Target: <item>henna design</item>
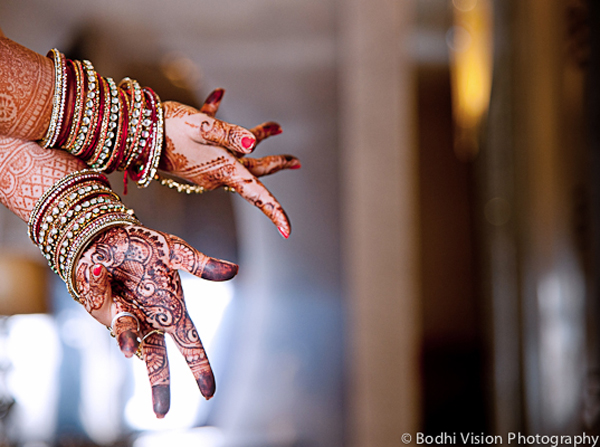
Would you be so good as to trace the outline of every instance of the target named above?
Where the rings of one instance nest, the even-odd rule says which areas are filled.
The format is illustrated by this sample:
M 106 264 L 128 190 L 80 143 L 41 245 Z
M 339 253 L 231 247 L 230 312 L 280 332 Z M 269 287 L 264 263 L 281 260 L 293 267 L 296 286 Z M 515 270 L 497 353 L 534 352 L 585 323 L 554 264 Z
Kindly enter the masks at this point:
M 250 131 L 215 119 L 190 107 L 168 102 L 164 107 L 169 111 L 166 115 L 166 147 L 161 160 L 161 168 L 174 175 L 192 182 L 208 190 L 226 186 L 237 192 L 248 201 L 263 211 L 276 225 L 284 237 L 288 237 L 291 231 L 289 220 L 280 204 L 257 178 L 284 169 L 298 169 L 301 163 L 294 157 L 282 155 L 246 160 L 235 146 L 239 147 L 248 134 L 252 135 L 252 144 L 281 132 L 281 128 L 277 123 L 267 122 L 255 127 Z M 216 110 L 221 98 L 212 94 L 207 101 L 211 103 L 202 110 Z
M 41 148 L 34 142 L 29 142 L 13 138 L 0 136 L 0 201 L 23 220 L 27 221 L 35 203 L 49 187 L 68 173 L 85 168 L 85 164 L 64 152 L 58 151 L 48 151 Z
M 272 122 L 267 122 L 255 127 L 249 130 L 256 136 L 257 144 L 269 137 L 277 135 L 283 132 L 282 131 L 281 127 L 278 123 L 270 121 Z
M 171 101 L 163 102 L 164 116 L 165 119 L 172 118 L 182 118 L 198 113 L 196 109 L 190 106 L 175 102 Z
M 37 140 L 43 137 L 49 125 L 52 106 L 54 85 L 53 86 L 54 76 L 52 61 L 4 37 L 0 37 L 0 134 L 31 140 Z
M 180 238 L 141 227 L 132 226 L 111 229 L 100 235 L 83 255 L 80 263 L 89 267 L 98 264 L 102 264 L 110 275 L 113 297 L 117 303 L 131 308 L 143 324 L 145 334 L 156 329 L 170 334 L 184 356 L 192 371 L 204 396 L 209 399 L 214 393 L 214 379 L 210 365 L 196 330 L 186 310 L 180 278 L 176 269 L 180 268 L 209 279 L 229 279 L 237 273 L 237 266 L 210 258 L 196 251 Z M 164 359 L 156 353 L 154 345 L 147 346 L 145 341 L 142 349 L 147 360 L 148 370 L 153 387 L 161 384 L 168 376 L 168 371 L 160 368 Z M 85 281 L 84 269 L 78 269 L 78 285 Z M 155 392 L 164 394 L 164 390 Z
M 164 335 L 157 333 L 151 333 L 144 341 L 142 351 L 152 389 L 153 409 L 158 418 L 162 418 L 168 411 L 170 407 L 170 379 L 169 366 Z
M 177 172 L 185 168 L 190 163 L 187 157 L 183 154 L 176 152 L 172 139 L 165 135 L 166 150 L 160 160 L 159 169 L 169 172 Z
M 283 169 L 298 169 L 302 166 L 296 157 L 289 155 L 275 155 L 273 156 L 268 156 L 260 158 L 242 158 L 239 160 L 254 176 L 259 177 L 273 174 Z

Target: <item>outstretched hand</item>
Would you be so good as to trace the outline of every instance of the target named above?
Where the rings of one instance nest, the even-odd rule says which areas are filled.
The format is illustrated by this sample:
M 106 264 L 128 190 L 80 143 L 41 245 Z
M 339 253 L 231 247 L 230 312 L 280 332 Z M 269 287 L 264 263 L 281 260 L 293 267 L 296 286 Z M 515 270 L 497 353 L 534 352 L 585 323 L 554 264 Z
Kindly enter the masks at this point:
M 257 144 L 266 138 L 281 133 L 281 128 L 277 123 L 271 122 L 264 123 L 250 130 L 215 119 L 224 92 L 221 88 L 211 93 L 200 110 L 175 102 L 163 102 L 165 115 L 166 147 L 161 158 L 160 169 L 210 190 L 225 186 L 235 191 L 262 211 L 274 223 L 285 238 L 289 237 L 291 230 L 290 222 L 279 202 L 257 178 L 284 169 L 299 169 L 301 165 L 298 159 L 290 155 L 276 155 L 259 158 L 242 158 L 247 154 L 253 151 Z
M 139 348 L 146 365 L 151 386 L 154 412 L 160 419 L 168 412 L 170 405 L 170 379 L 164 333 L 169 334 L 186 360 L 204 397 L 210 399 L 215 391 L 215 381 L 209 362 L 195 327 L 186 310 L 178 269 L 182 269 L 201 278 L 218 281 L 230 279 L 237 274 L 238 265 L 205 256 L 178 237 L 138 226 L 130 226 L 110 229 L 97 238 L 83 254 L 77 266 L 76 277 L 81 302 L 92 316 L 107 327 L 111 327 L 121 350 L 127 357 L 131 357 Z

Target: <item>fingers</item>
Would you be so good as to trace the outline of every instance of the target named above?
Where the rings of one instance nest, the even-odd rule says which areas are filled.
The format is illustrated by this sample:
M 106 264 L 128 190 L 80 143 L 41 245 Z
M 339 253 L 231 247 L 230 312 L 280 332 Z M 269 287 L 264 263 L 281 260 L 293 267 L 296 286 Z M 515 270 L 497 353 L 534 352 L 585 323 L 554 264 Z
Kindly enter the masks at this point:
M 242 127 L 219 120 L 212 117 L 199 115 L 201 121 L 197 125 L 190 122 L 187 123 L 193 127 L 197 126 L 200 138 L 199 142 L 212 144 L 224 147 L 232 151 L 242 154 L 247 154 L 253 151 L 256 144 L 256 138 L 252 132 Z
M 214 376 L 203 346 L 192 321 L 186 312 L 180 323 L 171 335 L 174 341 L 187 362 L 195 378 L 202 395 L 208 400 L 214 395 L 216 389 Z
M 132 313 L 124 311 L 119 311 L 112 320 L 111 325 L 112 331 L 117 340 L 120 349 L 127 358 L 131 358 L 137 351 L 139 346 L 138 337 L 140 333 L 140 324 L 138 318 Z
M 151 331 L 144 339 L 142 346 L 142 354 L 146 367 L 152 391 L 153 410 L 157 418 L 163 418 L 169 410 L 170 406 L 170 377 L 169 366 L 164 335 L 159 332 Z
M 170 262 L 169 267 L 173 269 L 183 269 L 196 276 L 213 281 L 222 281 L 231 279 L 238 273 L 238 266 L 233 263 L 215 258 L 209 257 L 200 252 L 181 239 L 175 236 L 169 236 L 170 241 Z
M 219 88 L 212 91 L 210 95 L 209 95 L 200 109 L 200 113 L 201 112 L 212 117 L 216 115 L 222 99 L 225 92 L 225 89 Z
M 283 237 L 287 239 L 291 232 L 291 224 L 284 210 L 277 200 L 263 184 L 248 170 L 240 163 L 236 163 L 235 170 L 232 176 L 232 181 L 226 185 L 231 188 L 252 204 L 261 210 L 276 226 Z
M 83 263 L 78 266 L 76 274 L 77 286 L 80 293 L 80 301 L 89 313 L 100 322 L 105 325 L 109 325 L 112 317 L 112 313 L 111 306 L 113 301 L 111 288 L 109 278 L 109 274 L 105 267 L 99 264 L 90 266 L 85 263 Z
M 284 169 L 297 169 L 301 168 L 301 163 L 296 157 L 289 155 L 274 155 L 272 156 L 267 156 L 260 158 L 240 158 L 239 160 L 248 170 L 251 174 L 257 177 L 269 175 Z
M 257 144 L 269 137 L 280 134 L 282 131 L 281 127 L 278 123 L 270 121 L 259 125 L 249 130 L 255 135 Z

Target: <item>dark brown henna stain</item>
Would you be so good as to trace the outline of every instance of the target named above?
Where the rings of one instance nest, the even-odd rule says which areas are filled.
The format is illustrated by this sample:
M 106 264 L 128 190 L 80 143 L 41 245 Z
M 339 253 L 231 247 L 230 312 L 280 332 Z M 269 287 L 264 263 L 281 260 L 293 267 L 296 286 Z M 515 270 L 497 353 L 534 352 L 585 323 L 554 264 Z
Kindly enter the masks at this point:
M 137 337 L 135 333 L 131 331 L 120 332 L 116 338 L 120 349 L 127 358 L 131 358 L 135 354 L 138 349 L 139 343 Z
M 232 263 L 214 260 L 201 254 L 191 247 L 183 240 L 174 236 L 170 236 L 171 241 L 170 264 L 171 268 L 176 269 L 183 269 L 194 275 L 199 276 L 205 279 L 216 281 L 222 281 L 231 279 L 238 273 L 238 266 Z
M 236 148 L 247 153 L 251 147 L 255 144 L 255 138 L 250 132 L 243 128 L 215 119 L 206 119 L 201 122 L 199 126 L 186 120 L 185 124 L 199 132 L 200 138 L 210 144 L 221 146 L 228 148 Z
M 84 255 L 84 262 L 96 264 L 102 263 L 110 273 L 113 281 L 112 286 L 116 299 L 123 299 L 125 303 L 134 307 L 143 319 L 144 324 L 170 334 L 174 339 L 189 365 L 197 381 L 202 384 L 201 390 L 205 397 L 210 397 L 214 391 L 214 380 L 209 363 L 195 328 L 186 311 L 180 279 L 176 267 L 203 270 L 208 258 L 193 250 L 179 238 L 140 227 L 112 228 L 98 237 Z M 144 353 L 152 383 L 158 384 L 169 375 L 160 365 L 166 360 L 160 355 L 151 356 L 154 352 L 147 339 L 144 343 Z M 224 265 L 223 270 L 236 268 Z
M 158 418 L 163 418 L 169 410 L 170 406 L 170 377 L 168 359 L 164 337 L 162 334 L 152 333 L 146 337 L 143 343 L 142 351 L 152 389 L 153 410 Z
M 120 349 L 128 359 L 136 353 L 139 345 L 137 333 L 139 326 L 139 320 L 129 315 L 122 315 L 115 320 L 113 324 L 112 330 L 116 337 Z
M 249 130 L 256 136 L 257 144 L 269 137 L 282 133 L 281 127 L 278 123 L 270 121 L 272 122 L 267 122 L 259 125 Z
M 54 84 L 54 70 L 52 61 L 6 38 L 0 38 L 0 101 L 0 134 L 15 137 L 32 140 L 42 139 L 49 125 L 52 107 Z

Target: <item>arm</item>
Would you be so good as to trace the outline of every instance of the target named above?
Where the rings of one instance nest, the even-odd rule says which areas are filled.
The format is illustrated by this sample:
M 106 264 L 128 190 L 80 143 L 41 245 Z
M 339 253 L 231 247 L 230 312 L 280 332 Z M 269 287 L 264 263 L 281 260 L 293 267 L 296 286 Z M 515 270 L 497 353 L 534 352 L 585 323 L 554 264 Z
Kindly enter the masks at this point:
M 184 269 L 205 279 L 218 280 L 231 279 L 237 272 L 237 265 L 205 256 L 177 237 L 134 225 L 113 227 L 100 234 L 83 254 L 76 265 L 76 290 L 79 294 L 78 299 L 92 316 L 104 325 L 112 327 L 122 351 L 129 357 L 138 349 L 138 339 L 142 340 L 141 352 L 146 364 L 152 389 L 154 410 L 158 417 L 163 417 L 170 408 L 169 373 L 163 333 L 170 334 L 186 359 L 204 396 L 209 399 L 215 391 L 213 373 L 194 326 L 187 313 L 177 269 Z M 42 150 L 37 144 L 0 136 L 0 201 L 26 222 L 40 198 L 68 175 L 86 167 L 82 162 L 63 152 Z
M 259 208 L 277 227 L 282 235 L 287 238 L 291 231 L 291 225 L 281 205 L 257 178 L 283 169 L 295 169 L 300 167 L 300 162 L 294 157 L 287 155 L 265 157 L 258 159 L 245 159 L 241 157 L 252 151 L 259 141 L 282 132 L 278 124 L 269 122 L 250 130 L 216 119 L 215 115 L 223 95 L 223 89 L 213 91 L 200 111 L 171 101 L 164 104 L 165 140 L 164 150 L 160 158 L 160 169 L 166 172 L 190 181 L 204 190 L 225 186 L 238 193 L 248 201 Z M 46 135 L 53 113 L 52 109 L 55 98 L 55 69 L 52 61 L 6 38 L 0 38 L 0 101 L 5 101 L 4 113 L 0 115 L 0 134 L 37 141 Z M 65 81 L 65 115 L 63 128 L 56 140 L 69 146 L 71 127 L 76 128 L 79 122 L 75 116 L 77 94 L 73 64 L 65 73 L 70 82 Z M 71 152 L 93 166 L 98 159 L 98 152 L 75 149 Z M 135 160 L 130 167 L 127 162 L 109 164 L 99 169 L 126 169 L 131 173 L 136 164 Z M 28 83 L 21 80 L 25 73 L 29 75 Z M 122 121 L 119 126 L 127 126 L 127 120 Z M 83 82 L 81 89 L 85 92 L 86 86 Z

